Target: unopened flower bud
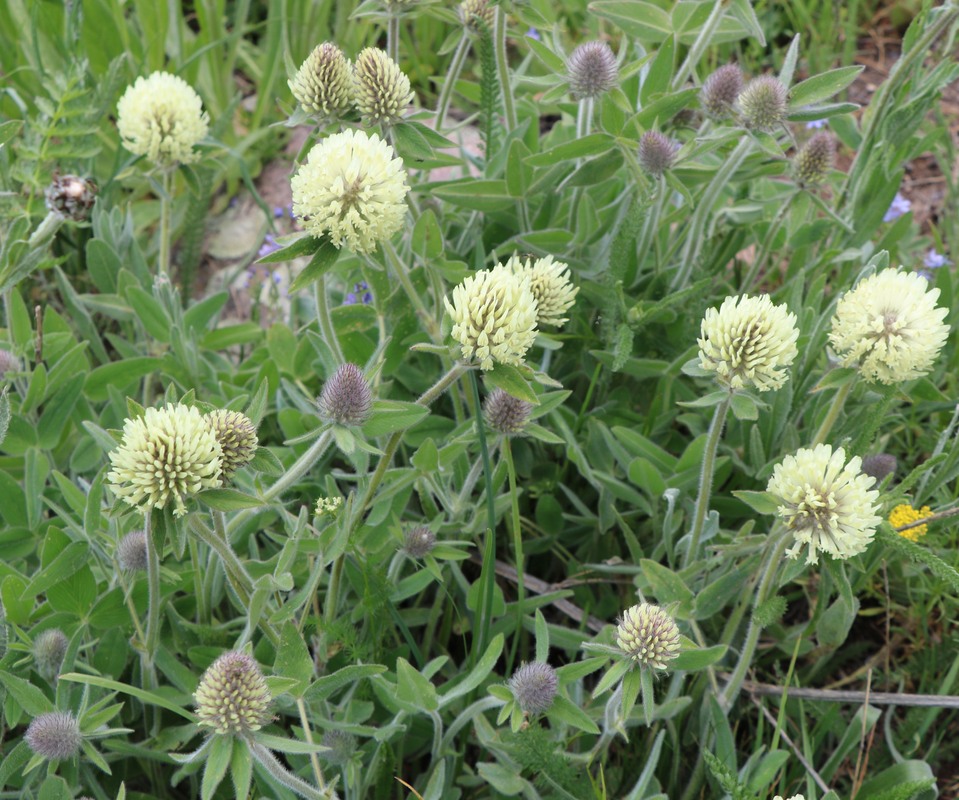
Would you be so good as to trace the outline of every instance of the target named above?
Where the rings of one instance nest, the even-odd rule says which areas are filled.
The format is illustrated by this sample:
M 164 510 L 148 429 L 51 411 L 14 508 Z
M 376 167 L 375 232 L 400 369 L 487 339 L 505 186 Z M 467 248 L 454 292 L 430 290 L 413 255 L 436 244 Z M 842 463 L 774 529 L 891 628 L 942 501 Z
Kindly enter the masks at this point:
M 52 681 L 58 677 L 69 643 L 68 638 L 60 629 L 48 629 L 37 635 L 33 642 L 33 655 L 37 672 L 48 681 Z
M 509 686 L 518 704 L 523 711 L 530 714 L 539 714 L 548 710 L 552 705 L 558 689 L 558 676 L 554 668 L 543 662 L 523 663 L 510 679 Z
M 463 0 L 459 7 L 459 14 L 461 22 L 468 32 L 475 35 L 479 34 L 483 31 L 492 31 L 495 8 L 488 0 Z
M 24 738 L 29 748 L 36 754 L 50 760 L 58 760 L 70 758 L 78 753 L 82 740 L 79 724 L 72 714 L 67 712 L 48 712 L 40 715 L 33 719 L 27 729 Z
M 596 97 L 610 90 L 616 85 L 618 78 L 618 68 L 616 56 L 606 42 L 593 41 L 579 45 L 572 53 L 567 62 L 567 73 L 572 94 L 578 99 Z
M 218 734 L 233 734 L 245 736 L 261 728 L 271 720 L 269 709 L 272 697 L 258 663 L 250 656 L 238 651 L 230 651 L 220 656 L 204 673 L 195 694 L 200 725 L 210 727 Z
M 148 544 L 147 535 L 144 530 L 137 530 L 124 535 L 120 540 L 117 547 L 117 559 L 122 570 L 127 572 L 146 571 L 148 564 Z
M 678 143 L 658 131 L 648 131 L 640 138 L 639 151 L 639 161 L 644 170 L 654 177 L 661 177 L 672 165 L 679 147 Z
M 743 87 L 743 77 L 741 69 L 735 64 L 728 64 L 718 69 L 704 81 L 700 94 L 700 102 L 707 114 L 715 119 L 719 119 L 730 116 L 736 101 Z
M 836 147 L 833 136 L 825 132 L 820 132 L 811 137 L 795 157 L 793 167 L 797 183 L 804 187 L 810 187 L 822 182 L 833 165 Z
M 772 131 L 784 120 L 787 108 L 787 89 L 777 78 L 770 76 L 762 76 L 749 82 L 740 94 L 738 100 L 739 108 L 746 126 L 759 131 Z
M 502 389 L 496 388 L 488 395 L 484 403 L 484 418 L 487 424 L 492 430 L 505 435 L 514 435 L 520 433 L 526 426 L 529 420 L 533 405 L 526 401 L 514 397 Z
M 862 461 L 861 470 L 864 474 L 871 476 L 875 479 L 877 485 L 883 481 L 886 476 L 895 473 L 897 466 L 897 460 L 894 456 L 884 453 L 880 453 L 864 457 Z
M 236 470 L 250 462 L 255 455 L 258 441 L 255 424 L 241 412 L 218 409 L 206 415 L 206 419 L 212 428 L 222 449 L 221 464 L 221 479 L 230 479 Z
M 320 756 L 333 766 L 340 766 L 349 761 L 357 746 L 356 738 L 351 734 L 345 731 L 335 730 L 329 730 L 324 733 L 320 743 L 324 747 L 330 748 L 329 750 L 321 753 Z
M 407 531 L 404 535 L 404 543 L 402 549 L 406 554 L 413 558 L 421 559 L 432 551 L 436 543 L 436 536 L 427 526 L 417 526 Z
M 408 77 L 403 73 L 398 64 L 389 57 L 385 51 L 371 47 L 359 52 L 354 69 L 355 103 L 362 115 L 372 123 L 392 124 L 400 120 L 414 97 Z
M 354 88 L 351 65 L 337 45 L 326 42 L 315 47 L 288 84 L 296 100 L 304 110 L 326 119 L 337 117 L 352 105 Z
M 346 426 L 361 426 L 369 419 L 372 409 L 373 398 L 370 384 L 359 367 L 351 363 L 346 363 L 337 368 L 332 377 L 326 381 L 317 403 L 320 415 L 324 421 Z
M 10 352 L 6 350 L 0 349 L 0 378 L 2 378 L 9 372 L 19 371 L 20 366 L 19 360 Z
M 641 667 L 657 669 L 666 669 L 668 662 L 678 656 L 680 645 L 680 633 L 672 617 L 663 609 L 653 604 L 641 603 L 630 608 L 625 612 L 617 630 L 617 643 L 624 653 Z
M 93 180 L 73 175 L 57 175 L 45 191 L 45 200 L 48 210 L 56 213 L 64 218 L 76 221 L 82 221 L 86 219 L 95 202 L 98 189 L 97 185 Z

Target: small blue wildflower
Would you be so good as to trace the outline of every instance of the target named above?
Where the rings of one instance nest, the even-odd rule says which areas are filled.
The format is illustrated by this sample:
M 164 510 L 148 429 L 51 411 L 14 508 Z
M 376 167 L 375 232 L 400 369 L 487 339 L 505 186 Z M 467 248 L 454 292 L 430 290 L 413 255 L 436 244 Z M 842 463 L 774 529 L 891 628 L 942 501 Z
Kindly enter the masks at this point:
M 286 215 L 286 209 L 282 206 L 275 206 L 273 209 L 273 214 L 274 218 L 280 218 Z
M 274 284 L 279 285 L 282 281 L 282 276 L 279 271 L 275 271 L 271 273 Z
M 929 283 L 933 282 L 934 276 L 930 271 L 924 269 L 916 270 L 916 274 L 925 279 Z
M 905 198 L 898 191 L 890 206 L 883 218 L 883 222 L 890 222 L 902 216 L 911 210 L 911 202 Z
M 826 127 L 827 123 L 827 119 L 821 119 L 810 121 L 806 123 L 806 129 L 820 129 Z
M 243 289 L 247 289 L 250 285 L 250 281 L 256 276 L 256 272 L 253 268 L 249 268 L 245 270 L 245 271 L 242 279 L 239 286 Z
M 938 269 L 951 263 L 949 259 L 943 254 L 938 253 L 934 248 L 930 248 L 924 258 L 924 266 L 928 269 Z
M 258 257 L 262 258 L 280 249 L 280 245 L 276 242 L 275 238 L 272 234 L 268 233 L 264 236 L 264 241 L 258 251 Z
M 364 281 L 354 284 L 353 291 L 346 294 L 343 301 L 342 305 L 351 305 L 360 302 L 364 304 L 370 304 L 374 301 L 372 294 L 369 290 L 369 285 Z
M 530 27 L 525 35 L 529 38 L 533 39 L 537 41 L 541 41 L 541 36 L 537 29 L 533 27 Z
M 345 295 L 342 305 L 352 305 L 357 303 L 357 298 L 355 293 L 351 292 Z

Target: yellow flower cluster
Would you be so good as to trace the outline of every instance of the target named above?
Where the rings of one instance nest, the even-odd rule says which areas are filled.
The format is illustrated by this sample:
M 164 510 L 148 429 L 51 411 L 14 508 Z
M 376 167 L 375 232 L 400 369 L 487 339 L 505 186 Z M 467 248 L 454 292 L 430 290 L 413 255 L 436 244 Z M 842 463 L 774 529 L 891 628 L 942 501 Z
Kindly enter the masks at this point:
M 908 504 L 900 504 L 893 509 L 888 518 L 891 525 L 895 528 L 899 528 L 932 516 L 933 514 L 928 505 L 917 509 Z M 899 535 L 914 542 L 916 542 L 928 532 L 928 527 L 925 523 L 899 532 Z

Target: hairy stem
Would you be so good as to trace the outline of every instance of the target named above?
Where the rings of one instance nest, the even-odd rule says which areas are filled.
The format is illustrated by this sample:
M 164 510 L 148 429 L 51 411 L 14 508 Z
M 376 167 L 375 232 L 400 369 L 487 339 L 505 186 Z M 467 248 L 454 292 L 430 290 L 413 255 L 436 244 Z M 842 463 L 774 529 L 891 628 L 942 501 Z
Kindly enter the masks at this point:
M 455 84 L 461 75 L 470 47 L 470 41 L 468 33 L 464 30 L 462 37 L 455 50 L 450 65 L 449 70 L 438 99 L 435 125 L 437 131 L 442 131 L 445 125 L 445 119 L 450 105 Z
M 256 760 L 276 781 L 307 800 L 336 800 L 337 794 L 331 789 L 320 790 L 288 771 L 269 749 L 255 741 L 249 741 L 248 746 L 251 754 Z
M 706 446 L 704 450 L 698 495 L 694 513 L 690 542 L 684 563 L 688 564 L 698 556 L 700 541 L 709 504 L 715 468 L 716 454 L 730 404 L 731 395 L 726 397 L 716 406 L 711 424 L 707 436 Z
M 152 528 L 152 514 L 148 511 L 144 518 L 144 526 L 146 537 L 147 570 L 148 590 L 148 611 L 146 631 L 146 649 L 148 665 L 152 671 L 159 638 L 160 609 L 161 595 L 159 564 L 159 556 L 154 540 Z
M 497 72 L 500 79 L 506 125 L 507 131 L 515 129 L 518 124 L 506 50 L 506 15 L 502 5 L 497 5 L 495 9 L 493 38 Z
M 812 443 L 814 445 L 824 443 L 840 414 L 853 387 L 855 380 L 848 380 L 836 393 L 827 414 L 816 433 Z
M 162 179 L 162 193 L 160 199 L 159 242 L 158 275 L 169 277 L 171 234 L 171 208 L 170 197 L 172 189 L 172 172 L 168 168 L 163 170 Z
M 345 360 L 331 317 L 327 294 L 327 276 L 325 275 L 314 283 L 314 294 L 318 324 L 323 338 L 325 342 L 332 352 L 338 364 L 342 364 Z

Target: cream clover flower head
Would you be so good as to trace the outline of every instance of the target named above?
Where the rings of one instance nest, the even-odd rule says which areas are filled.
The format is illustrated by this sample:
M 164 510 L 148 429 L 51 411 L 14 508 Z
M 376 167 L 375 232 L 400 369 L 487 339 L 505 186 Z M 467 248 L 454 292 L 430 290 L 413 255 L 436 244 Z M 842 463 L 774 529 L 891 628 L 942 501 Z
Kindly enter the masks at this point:
M 230 651 L 221 655 L 205 672 L 194 695 L 197 705 L 196 711 L 200 725 L 212 728 L 215 733 L 221 735 L 232 734 L 246 736 L 268 724 L 272 718 L 269 708 L 272 700 L 269 688 L 257 662 L 250 655 L 237 651 Z
M 354 89 L 352 69 L 350 62 L 335 43 L 324 42 L 313 49 L 292 80 L 288 84 L 296 100 L 304 110 L 327 119 L 337 117 L 352 105 Z
M 774 305 L 768 295 L 753 297 L 743 296 L 727 297 L 719 308 L 708 309 L 701 323 L 701 337 L 698 341 L 701 368 L 716 374 L 717 381 L 731 390 L 752 387 L 761 392 L 780 388 L 788 378 L 787 370 L 797 355 L 798 330 L 796 326 L 796 316 L 784 305 Z
M 189 163 L 199 158 L 192 148 L 208 134 L 208 116 L 202 109 L 202 102 L 198 94 L 180 77 L 161 71 L 146 77 L 140 77 L 125 91 L 117 106 L 117 126 L 124 146 L 132 153 L 145 156 L 158 165 L 167 166 L 176 162 Z
M 392 124 L 402 119 L 403 113 L 412 101 L 414 96 L 408 77 L 404 74 L 397 63 L 384 51 L 377 48 L 369 47 L 361 51 L 354 66 L 354 100 L 359 111 L 368 120 L 373 123 Z
M 812 449 L 802 449 L 777 464 L 766 490 L 779 501 L 778 513 L 795 538 L 795 545 L 785 552 L 793 559 L 808 544 L 807 564 L 817 564 L 819 551 L 827 553 L 835 559 L 845 559 L 863 553 L 874 537 L 875 531 L 882 519 L 877 513 L 878 491 L 871 489 L 875 482 L 874 478 L 861 472 L 861 459 L 857 456 L 846 462 L 843 447 L 834 451 L 829 444 L 818 444 Z
M 370 253 L 379 241 L 388 239 L 402 227 L 407 211 L 405 200 L 408 190 L 402 159 L 395 157 L 392 147 L 377 136 L 350 129 L 323 139 L 310 150 L 306 163 L 302 164 L 291 180 L 294 212 L 309 233 L 318 237 L 327 235 L 336 247 L 346 246 L 358 253 Z
M 667 668 L 668 663 L 680 653 L 680 633 L 674 620 L 662 607 L 644 602 L 633 606 L 625 611 L 616 631 L 616 642 L 625 655 L 642 667 L 662 670 Z
M 921 377 L 930 371 L 948 337 L 950 328 L 944 321 L 948 313 L 948 308 L 935 306 L 940 294 L 939 289 L 929 289 L 927 281 L 918 273 L 889 268 L 862 280 L 838 301 L 829 340 L 844 367 L 858 366 L 865 381 L 893 384 Z
M 453 289 L 452 302 L 444 297 L 445 306 L 454 323 L 451 335 L 461 346 L 462 357 L 467 360 L 475 359 L 483 370 L 492 370 L 495 363 L 522 365 L 525 354 L 535 339 L 537 304 L 528 280 L 516 275 L 507 267 L 499 265 L 490 270 L 479 271 L 468 277 Z
M 186 513 L 185 498 L 204 489 L 220 487 L 222 451 L 215 432 L 203 414 L 196 408 L 180 404 L 169 404 L 160 409 L 148 408 L 142 417 L 126 420 L 120 445 L 109 454 L 113 469 L 107 476 L 116 494 L 128 504 L 146 512 L 153 508 L 163 508 L 172 500 L 175 505 L 174 514 L 179 517 Z
M 530 288 L 537 303 L 537 318 L 536 322 L 538 326 L 549 325 L 560 326 L 569 320 L 564 315 L 574 303 L 579 289 L 570 283 L 567 264 L 553 260 L 551 255 L 534 260 L 522 259 L 517 255 L 513 255 L 508 261 L 505 266 L 518 276 L 529 281 Z

